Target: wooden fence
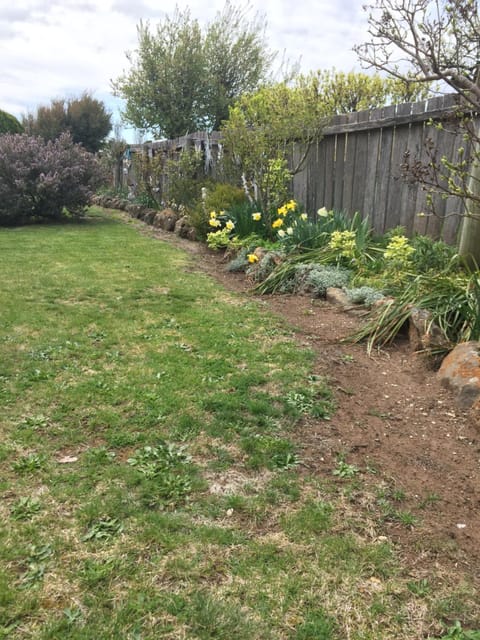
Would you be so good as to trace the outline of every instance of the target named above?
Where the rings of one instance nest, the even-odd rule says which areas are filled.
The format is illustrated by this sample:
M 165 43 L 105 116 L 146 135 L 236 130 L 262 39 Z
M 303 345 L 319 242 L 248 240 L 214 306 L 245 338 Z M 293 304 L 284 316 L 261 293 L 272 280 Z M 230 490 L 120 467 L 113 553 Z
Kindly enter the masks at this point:
M 416 183 L 409 183 L 402 178 L 401 166 L 407 149 L 413 157 L 425 158 L 424 142 L 429 137 L 438 149 L 438 157 L 454 158 L 458 147 L 466 145 L 460 135 L 453 135 L 428 124 L 429 119 L 438 120 L 455 109 L 456 95 L 448 95 L 420 102 L 389 106 L 384 108 L 336 116 L 324 132 L 324 136 L 310 151 L 303 169 L 294 179 L 293 189 L 295 198 L 304 204 L 308 212 L 312 213 L 324 206 L 328 209 L 343 210 L 351 214 L 357 211 L 369 219 L 376 232 L 381 233 L 400 225 L 405 227 L 408 235 L 417 232 L 454 244 L 463 211 L 462 204 L 458 198 L 434 198 L 436 215 L 418 215 L 426 212 L 426 192 Z M 303 149 L 293 146 L 292 155 L 298 158 Z
M 397 226 L 403 226 L 409 236 L 416 232 L 455 244 L 463 210 L 462 203 L 458 198 L 434 198 L 436 215 L 417 215 L 427 213 L 426 193 L 417 183 L 405 181 L 400 170 L 407 149 L 413 157 L 425 158 L 424 142 L 430 137 L 440 157 L 444 155 L 450 160 L 454 159 L 458 148 L 465 145 L 461 135 L 453 135 L 430 125 L 429 120 L 439 120 L 455 109 L 456 95 L 449 95 L 420 102 L 395 105 L 373 110 L 336 116 L 325 130 L 323 138 L 309 150 L 303 169 L 293 178 L 293 194 L 295 199 L 303 204 L 310 216 L 315 217 L 315 212 L 322 207 L 346 212 L 351 215 L 358 211 L 363 218 L 368 217 L 374 230 L 380 234 Z M 194 148 L 204 153 L 206 173 L 215 175 L 215 163 L 221 149 L 221 135 L 217 132 L 210 133 L 198 132 L 178 139 L 132 146 L 131 150 L 155 155 L 160 153 L 175 158 L 184 150 Z M 292 143 L 290 163 L 300 158 L 304 150 L 298 143 Z

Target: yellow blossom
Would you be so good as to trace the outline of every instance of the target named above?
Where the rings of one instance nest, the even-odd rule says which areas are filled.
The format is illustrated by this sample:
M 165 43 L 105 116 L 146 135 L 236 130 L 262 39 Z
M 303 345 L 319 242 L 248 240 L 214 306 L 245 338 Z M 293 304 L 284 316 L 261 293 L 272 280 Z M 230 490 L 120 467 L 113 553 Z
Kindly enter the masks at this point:
M 284 206 L 278 208 L 277 211 L 278 215 L 281 216 L 286 216 L 288 212 L 286 205 L 282 205 Z
M 356 239 L 356 235 L 355 231 L 346 230 L 342 231 L 336 231 L 332 232 L 329 244 L 330 248 L 338 252 L 342 256 L 349 258 L 353 258 L 355 255 Z
M 283 221 L 281 218 L 277 218 L 272 224 L 272 228 L 278 228 L 282 226 L 283 225 Z
M 217 215 L 215 211 L 211 211 L 210 214 L 210 216 L 211 220 L 212 218 L 216 218 Z
M 306 213 L 302 213 L 300 216 L 300 218 L 304 221 L 306 221 L 308 218 L 308 214 Z
M 260 212 L 256 212 L 252 214 L 252 219 L 255 221 L 259 221 L 261 219 L 262 215 Z
M 232 230 L 235 228 L 235 225 L 233 221 L 229 220 L 228 220 L 225 226 L 227 230 L 231 231 Z
M 384 259 L 407 263 L 411 255 L 416 250 L 409 243 L 409 239 L 402 235 L 398 235 L 391 239 L 384 252 Z
M 247 256 L 248 262 L 252 264 L 258 262 L 259 259 L 257 255 L 255 254 L 248 254 Z
M 287 202 L 285 206 L 287 210 L 287 211 L 291 211 L 295 210 L 297 205 L 296 204 L 295 199 L 294 201 L 293 199 L 288 202 Z
M 217 227 L 221 226 L 221 222 L 217 219 L 215 217 L 211 217 L 209 221 L 209 225 L 213 227 Z

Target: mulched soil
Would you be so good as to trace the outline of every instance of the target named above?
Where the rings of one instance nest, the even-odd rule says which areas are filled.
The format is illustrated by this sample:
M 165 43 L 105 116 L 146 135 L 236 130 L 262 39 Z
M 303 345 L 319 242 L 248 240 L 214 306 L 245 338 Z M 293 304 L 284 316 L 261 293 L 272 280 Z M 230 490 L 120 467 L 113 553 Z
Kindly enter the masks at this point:
M 400 510 L 412 513 L 418 520 L 412 528 L 396 522 L 382 523 L 383 531 L 398 544 L 407 566 L 417 575 L 432 569 L 458 572 L 467 576 L 480 586 L 480 432 L 456 406 L 453 394 L 439 385 L 434 368 L 424 357 L 414 353 L 406 339 L 401 339 L 390 347 L 368 355 L 364 344 L 353 344 L 340 341 L 360 326 L 361 319 L 323 300 L 297 295 L 261 296 L 262 303 L 297 329 L 299 342 L 317 352 L 316 373 L 326 376 L 334 390 L 337 409 L 330 421 L 308 419 L 296 433 L 305 473 L 331 478 L 339 455 L 362 470 L 375 469 L 378 475 L 364 474 L 362 478 L 371 477 L 372 488 L 381 481 L 406 495 Z M 205 272 L 215 278 L 227 289 L 252 297 L 251 284 L 244 275 L 226 272 L 222 257 L 209 251 L 203 244 L 187 241 L 139 222 L 141 232 L 175 244 L 196 257 L 191 268 Z

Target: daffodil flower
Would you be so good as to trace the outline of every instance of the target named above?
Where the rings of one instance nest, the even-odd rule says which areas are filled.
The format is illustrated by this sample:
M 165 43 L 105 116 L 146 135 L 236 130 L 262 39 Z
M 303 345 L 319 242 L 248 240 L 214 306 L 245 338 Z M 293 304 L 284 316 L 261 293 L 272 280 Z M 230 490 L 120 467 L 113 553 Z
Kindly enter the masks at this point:
M 261 219 L 262 215 L 260 212 L 256 212 L 252 214 L 252 219 L 255 221 L 259 221 Z
M 286 233 L 289 235 L 293 235 L 293 228 L 291 227 L 289 227 L 286 229 Z
M 317 211 L 317 215 L 320 217 L 327 217 L 329 216 L 329 212 L 324 206 Z
M 231 231 L 232 230 L 235 228 L 235 225 L 233 221 L 229 220 L 228 220 L 225 226 L 227 230 Z
M 283 229 L 279 229 L 278 234 L 278 235 L 280 238 L 284 238 L 286 234 L 286 233 Z
M 211 217 L 209 221 L 209 225 L 213 227 L 217 227 L 221 226 L 221 222 L 214 217 Z
M 283 224 L 283 219 L 279 218 L 277 218 L 272 224 L 272 228 L 278 228 L 282 226 Z
M 258 262 L 259 259 L 257 255 L 253 254 L 248 254 L 247 257 L 249 263 L 253 264 L 257 262 Z
M 306 213 L 302 213 L 300 216 L 301 220 L 306 221 L 308 218 L 308 214 Z

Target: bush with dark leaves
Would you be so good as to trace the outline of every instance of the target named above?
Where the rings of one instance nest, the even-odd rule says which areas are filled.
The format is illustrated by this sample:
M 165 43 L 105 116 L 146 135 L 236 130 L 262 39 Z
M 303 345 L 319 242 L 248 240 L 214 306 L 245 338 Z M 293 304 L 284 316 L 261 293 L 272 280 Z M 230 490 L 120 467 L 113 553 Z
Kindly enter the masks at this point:
M 58 220 L 66 216 L 78 217 L 83 215 L 93 193 L 102 182 L 102 173 L 97 160 L 93 154 L 89 153 L 79 145 L 73 143 L 69 134 L 62 134 L 57 140 L 46 142 L 41 138 L 22 134 L 7 134 L 0 137 L 0 225 L 17 225 L 40 220 Z

